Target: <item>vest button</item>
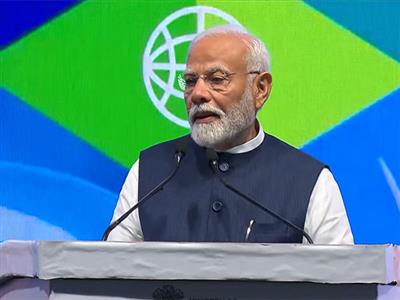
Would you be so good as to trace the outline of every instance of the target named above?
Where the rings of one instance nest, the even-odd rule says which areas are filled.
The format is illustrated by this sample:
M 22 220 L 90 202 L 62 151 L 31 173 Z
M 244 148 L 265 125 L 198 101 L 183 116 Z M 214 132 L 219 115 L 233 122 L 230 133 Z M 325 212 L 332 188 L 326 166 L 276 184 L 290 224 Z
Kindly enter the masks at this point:
M 212 204 L 212 208 L 214 212 L 218 212 L 222 210 L 223 206 L 223 203 L 220 201 L 214 201 Z
M 228 171 L 230 167 L 228 163 L 227 162 L 223 162 L 219 164 L 219 170 L 222 172 L 226 172 Z

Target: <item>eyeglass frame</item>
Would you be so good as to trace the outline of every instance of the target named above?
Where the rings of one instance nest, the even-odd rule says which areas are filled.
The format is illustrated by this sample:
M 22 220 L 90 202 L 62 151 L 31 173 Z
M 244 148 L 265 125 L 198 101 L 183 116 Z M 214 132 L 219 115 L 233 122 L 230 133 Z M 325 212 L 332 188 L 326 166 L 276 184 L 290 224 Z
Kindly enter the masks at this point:
M 185 73 L 181 74 L 181 79 L 182 79 L 185 86 L 184 90 L 185 92 L 186 93 L 191 93 L 200 78 L 205 82 L 208 87 L 215 91 L 220 92 L 225 91 L 225 88 L 215 88 L 215 83 L 213 84 L 209 79 L 209 77 L 216 73 L 220 72 L 223 74 L 224 80 L 227 80 L 227 87 L 231 81 L 230 78 L 235 75 L 243 75 L 256 74 L 258 75 L 262 73 L 261 71 L 249 71 L 244 73 L 234 72 L 229 73 L 221 69 L 214 69 L 216 70 L 211 70 L 206 73 L 206 74 L 197 75 L 194 73 L 189 75 L 194 75 L 195 81 L 190 89 L 192 90 L 189 92 L 187 86 L 187 82 L 184 76 L 188 74 Z

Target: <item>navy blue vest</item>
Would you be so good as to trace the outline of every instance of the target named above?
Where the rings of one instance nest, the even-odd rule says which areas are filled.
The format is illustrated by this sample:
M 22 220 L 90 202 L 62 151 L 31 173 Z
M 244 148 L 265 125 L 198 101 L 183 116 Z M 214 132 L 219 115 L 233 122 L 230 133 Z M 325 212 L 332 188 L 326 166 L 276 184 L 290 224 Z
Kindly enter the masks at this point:
M 223 185 L 214 174 L 208 162 L 205 149 L 197 145 L 188 135 L 183 139 L 189 139 L 188 148 L 176 176 L 159 192 L 138 210 L 145 241 L 220 242 L 245 242 L 246 232 L 251 220 L 255 221 L 252 227 L 248 241 L 275 243 L 302 243 L 302 235 L 285 224 L 248 203 Z M 324 165 L 320 162 L 274 137 L 266 134 L 262 144 L 250 152 L 239 154 L 219 153 L 220 168 L 226 181 L 251 197 L 297 225 L 303 229 L 310 196 L 317 179 Z M 166 177 L 176 165 L 174 156 L 176 141 L 169 141 L 152 147 L 140 153 L 139 198 L 143 196 Z

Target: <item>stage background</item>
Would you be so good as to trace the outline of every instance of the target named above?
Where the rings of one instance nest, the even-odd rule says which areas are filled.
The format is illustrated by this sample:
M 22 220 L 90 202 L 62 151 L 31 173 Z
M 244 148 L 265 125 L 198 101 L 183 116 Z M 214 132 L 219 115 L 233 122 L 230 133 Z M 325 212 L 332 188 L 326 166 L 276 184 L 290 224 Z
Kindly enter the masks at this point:
M 264 41 L 272 56 L 273 91 L 270 98 L 258 116 L 265 130 L 319 158 L 329 164 L 341 188 L 356 243 L 400 243 L 400 38 L 400 1 L 87 1 L 0 1 L 0 239 L 71 239 L 98 240 L 110 220 L 121 187 L 129 169 L 138 157 L 140 149 L 188 133 L 184 105 L 178 79 L 183 68 L 188 45 L 196 32 L 217 24 L 240 23 Z

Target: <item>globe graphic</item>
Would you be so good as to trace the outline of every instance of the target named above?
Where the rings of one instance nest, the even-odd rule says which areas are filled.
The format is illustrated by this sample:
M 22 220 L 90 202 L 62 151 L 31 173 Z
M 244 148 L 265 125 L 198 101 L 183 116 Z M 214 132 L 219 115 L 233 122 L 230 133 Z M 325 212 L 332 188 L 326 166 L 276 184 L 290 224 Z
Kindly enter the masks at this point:
M 235 18 L 220 10 L 212 7 L 200 6 L 195 6 L 184 8 L 174 12 L 165 18 L 155 29 L 152 33 L 147 43 L 143 57 L 143 77 L 146 89 L 152 102 L 161 114 L 169 120 L 180 126 L 190 128 L 184 112 L 184 101 L 182 81 L 180 75 L 185 69 L 185 60 L 187 51 L 189 44 L 197 34 L 206 29 L 206 18 L 210 17 L 218 21 L 218 25 L 229 24 L 241 25 Z M 182 35 L 180 28 L 186 29 L 187 26 L 176 27 L 180 20 L 185 18 L 191 18 L 188 20 L 192 23 L 192 32 L 184 32 Z M 179 33 L 177 35 L 173 29 Z M 186 51 L 181 51 L 183 47 Z M 214 21 L 213 25 L 217 25 Z

